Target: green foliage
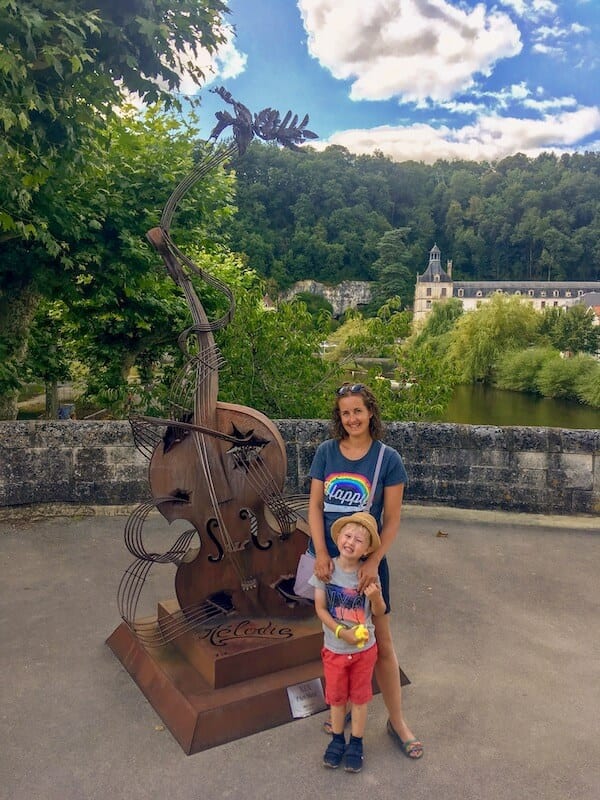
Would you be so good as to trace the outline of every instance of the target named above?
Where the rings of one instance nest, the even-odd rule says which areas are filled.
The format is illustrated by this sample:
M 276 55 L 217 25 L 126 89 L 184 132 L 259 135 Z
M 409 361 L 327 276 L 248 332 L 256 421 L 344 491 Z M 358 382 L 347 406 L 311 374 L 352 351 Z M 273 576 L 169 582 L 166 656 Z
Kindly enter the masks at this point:
M 201 45 L 211 52 L 224 37 L 220 23 L 226 10 L 221 0 L 182 0 L 174 5 L 170 0 L 130 0 L 121 4 L 106 0 L 90 3 L 79 0 L 0 0 L 0 131 L 0 169 L 3 179 L 0 185 L 0 353 L 4 365 L 0 371 L 0 415 L 15 416 L 14 387 L 25 353 L 29 327 L 38 297 L 61 298 L 72 284 L 75 261 L 72 245 L 103 225 L 96 208 L 89 210 L 88 180 L 105 169 L 107 123 L 118 116 L 126 92 L 138 93 L 146 102 L 161 98 L 171 102 L 184 64 L 189 67 L 189 53 Z
M 5 134 L 0 140 L 0 161 L 3 177 L 0 228 L 11 238 L 37 239 L 56 256 L 60 250 L 60 231 L 52 234 L 44 223 L 47 211 L 37 203 L 37 192 L 59 171 L 65 180 L 74 180 L 83 163 L 87 140 L 104 126 L 127 91 L 137 93 L 147 102 L 172 99 L 171 92 L 177 88 L 185 65 L 199 84 L 202 77 L 201 69 L 190 67 L 188 46 L 194 53 L 200 44 L 211 52 L 223 38 L 219 25 L 226 7 L 220 0 L 210 0 L 201 4 L 188 0 L 173 4 L 165 0 L 132 0 L 117 5 L 110 0 L 97 0 L 92 9 L 80 0 L 3 0 L 0 6 L 0 122 Z
M 364 381 L 373 387 L 381 404 L 383 418 L 390 420 L 405 420 L 434 419 L 442 414 L 452 394 L 454 382 L 448 363 L 434 347 L 430 341 L 424 342 L 417 348 L 409 337 L 412 322 L 410 312 L 399 310 L 401 305 L 399 298 L 393 298 L 382 306 L 375 317 L 366 319 L 356 312 L 348 316 L 345 322 L 328 338 L 328 342 L 338 345 L 326 354 L 325 359 L 348 368 L 350 364 L 366 372 Z M 388 360 L 394 367 L 392 379 L 383 375 L 383 366 L 366 368 L 370 359 Z
M 333 306 L 324 297 L 310 292 L 302 292 L 295 295 L 294 299 L 304 303 L 308 312 L 312 315 L 318 317 L 324 312 L 331 316 L 333 313 Z
M 597 265 L 600 253 L 600 153 L 542 155 L 537 158 L 506 158 L 493 168 L 487 163 L 439 161 L 435 164 L 397 163 L 381 156 L 354 156 L 342 147 L 330 147 L 318 153 L 308 148 L 298 155 L 255 143 L 237 166 L 239 185 L 239 212 L 232 230 L 232 246 L 248 255 L 250 262 L 262 275 L 275 279 L 283 289 L 296 280 L 312 278 L 335 283 L 345 279 L 383 281 L 376 289 L 379 303 L 387 292 L 400 295 L 405 306 L 411 301 L 415 275 L 426 268 L 426 255 L 434 240 L 453 262 L 455 277 L 460 280 L 598 280 Z
M 395 358 L 400 340 L 410 335 L 411 321 L 411 313 L 399 310 L 400 302 L 398 298 L 393 298 L 381 307 L 374 317 L 366 318 L 358 311 L 346 312 L 345 320 L 328 338 L 328 344 L 336 346 L 326 354 L 326 359 L 337 362 L 348 361 L 354 357 L 391 359 Z
M 60 381 L 64 381 L 71 377 L 70 366 L 73 360 L 73 342 L 69 339 L 68 330 L 63 322 L 66 307 L 59 301 L 48 301 L 42 300 L 37 309 L 30 331 L 30 339 L 28 345 L 27 358 L 23 367 L 24 375 L 32 380 L 40 379 L 47 384 Z
M 377 278 L 374 294 L 374 302 L 380 305 L 389 298 L 395 296 L 401 298 L 403 306 L 412 306 L 415 287 L 415 274 L 411 272 L 408 266 L 410 254 L 407 244 L 407 238 L 410 232 L 410 228 L 404 227 L 385 232 L 378 244 L 379 257 L 372 266 Z
M 463 307 L 461 301 L 457 298 L 450 298 L 444 302 L 438 302 L 434 304 L 423 325 L 417 333 L 415 339 L 415 343 L 417 346 L 430 340 L 448 333 L 453 329 L 457 321 L 463 314 Z
M 166 352 L 177 361 L 176 334 L 188 326 L 188 311 L 182 295 L 168 275 L 160 258 L 145 240 L 145 232 L 158 223 L 161 209 L 177 181 L 191 170 L 198 147 L 193 119 L 186 123 L 174 114 L 151 108 L 144 115 L 127 114 L 112 121 L 107 134 L 106 169 L 91 175 L 80 200 L 99 223 L 70 248 L 76 259 L 75 279 L 68 294 L 62 293 L 69 306 L 65 321 L 76 332 L 76 356 L 90 370 L 89 391 L 100 402 L 116 408 L 128 397 L 127 378 L 134 365 L 150 382 L 153 371 Z M 230 201 L 233 176 L 217 169 L 196 185 L 182 203 L 171 234 L 184 251 L 203 246 L 207 249 L 202 258 L 211 265 L 231 257 L 219 242 L 223 223 L 231 212 Z M 156 164 L 169 164 L 169 170 L 156 170 Z M 217 301 L 209 292 L 208 310 Z
M 451 334 L 449 357 L 453 360 L 460 380 L 467 383 L 479 380 L 490 383 L 500 356 L 508 350 L 526 347 L 535 343 L 538 337 L 539 317 L 537 313 L 529 304 L 514 296 L 508 297 L 502 294 L 496 294 L 491 300 L 473 311 L 461 316 Z
M 580 354 L 570 358 L 559 358 L 548 361 L 541 367 L 538 377 L 538 387 L 541 394 L 547 397 L 577 400 L 579 396 L 579 383 L 583 376 L 589 374 L 592 369 L 597 368 L 598 364 L 591 356 Z
M 586 365 L 586 369 L 579 377 L 576 384 L 578 398 L 584 403 L 596 408 L 600 408 L 600 364 L 597 361 L 593 364 Z
M 317 326 L 313 317 L 302 302 L 282 303 L 274 310 L 265 309 L 262 304 L 264 286 L 254 275 L 250 286 L 233 288 L 236 295 L 236 313 L 232 322 L 216 336 L 227 365 L 220 375 L 220 399 L 245 405 L 259 410 L 272 418 L 320 418 L 329 417 L 333 387 L 341 380 L 339 370 L 328 367 L 318 355 L 319 343 L 324 337 L 324 331 Z
M 500 355 L 496 368 L 494 384 L 500 388 L 510 390 L 539 393 L 539 384 L 538 377 L 541 370 L 547 363 L 549 370 L 560 358 L 559 352 L 551 348 L 535 347 L 524 350 L 510 350 Z
M 563 352 L 576 353 L 580 352 L 595 353 L 600 349 L 600 327 L 594 324 L 595 318 L 593 310 L 581 304 L 577 304 L 565 309 L 554 307 L 543 309 L 540 332 L 545 335 L 552 346 Z
M 452 396 L 455 384 L 455 380 L 451 367 L 446 359 L 440 356 L 440 348 L 434 346 L 431 341 L 419 347 L 403 349 L 395 376 L 400 386 L 398 398 L 401 402 L 400 407 L 396 409 L 397 419 L 421 420 L 434 420 L 443 414 Z

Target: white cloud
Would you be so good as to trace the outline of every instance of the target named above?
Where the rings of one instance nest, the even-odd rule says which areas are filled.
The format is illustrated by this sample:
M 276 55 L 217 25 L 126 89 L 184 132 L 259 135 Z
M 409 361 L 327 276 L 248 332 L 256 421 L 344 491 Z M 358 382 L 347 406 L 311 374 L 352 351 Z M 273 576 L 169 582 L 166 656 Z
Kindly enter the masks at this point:
M 204 86 L 218 79 L 231 79 L 236 77 L 245 70 L 247 59 L 247 55 L 237 50 L 234 43 L 235 33 L 231 26 L 224 25 L 222 31 L 225 36 L 225 41 L 211 54 L 200 47 L 194 56 L 190 49 L 186 49 L 186 58 L 190 65 L 201 68 L 205 76 Z M 181 81 L 179 91 L 184 94 L 193 95 L 198 92 L 199 88 L 192 78 L 190 72 L 185 69 L 180 73 Z
M 532 52 L 545 55 L 564 60 L 567 56 L 570 49 L 574 47 L 573 41 L 574 37 L 580 37 L 591 32 L 589 28 L 578 23 L 573 23 L 566 27 L 562 26 L 554 19 L 552 25 L 542 25 L 538 26 L 532 36 Z
M 550 39 L 563 39 L 573 34 L 581 34 L 589 32 L 589 28 L 578 23 L 573 23 L 567 27 L 562 27 L 556 24 L 552 26 L 542 26 L 538 27 L 535 33 L 537 39 L 541 41 L 546 41 Z
M 522 17 L 527 17 L 531 19 L 537 20 L 544 16 L 556 14 L 558 10 L 558 4 L 552 0 L 501 0 L 501 4 L 512 9 L 515 14 Z
M 542 43 L 535 43 L 532 48 L 532 52 L 553 57 L 557 59 L 565 57 L 565 51 L 562 47 L 546 45 Z
M 523 104 L 525 107 L 533 109 L 540 112 L 545 112 L 551 109 L 560 109 L 573 108 L 578 105 L 576 98 L 569 96 L 561 97 L 535 100 L 537 99 L 527 98 L 523 100 Z
M 383 126 L 370 129 L 347 130 L 333 135 L 326 141 L 312 145 L 322 150 L 329 144 L 341 145 L 356 154 L 371 154 L 378 149 L 396 161 L 414 160 L 432 163 L 438 159 L 458 159 L 493 162 L 518 152 L 534 157 L 544 151 L 574 151 L 580 142 L 600 129 L 600 107 L 588 107 L 552 115 L 548 114 L 539 119 L 526 119 L 493 115 L 481 116 L 475 123 L 458 128 L 442 127 L 436 128 L 426 124 L 413 124 L 405 127 Z M 593 145 L 587 145 L 585 149 L 592 149 Z
M 422 102 L 428 98 L 439 101 L 446 100 L 474 85 L 476 74 L 490 75 L 497 60 L 515 56 L 522 50 L 520 31 L 507 14 L 494 10 L 489 13 L 481 2 L 469 11 L 444 0 L 357 0 L 297 0 L 308 36 L 309 51 L 335 78 L 352 81 L 351 98 L 355 100 L 378 100 L 398 97 L 405 101 Z

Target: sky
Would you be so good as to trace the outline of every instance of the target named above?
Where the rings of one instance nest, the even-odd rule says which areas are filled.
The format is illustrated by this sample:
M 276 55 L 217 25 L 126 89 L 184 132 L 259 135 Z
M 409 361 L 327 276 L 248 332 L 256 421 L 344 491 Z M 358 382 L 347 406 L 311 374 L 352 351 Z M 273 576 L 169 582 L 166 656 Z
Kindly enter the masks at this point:
M 380 151 L 398 162 L 411 159 L 431 163 L 438 159 L 463 159 L 492 162 L 520 152 L 533 158 L 541 152 L 600 151 L 600 0 L 502 0 L 479 2 L 468 0 L 229 0 L 227 42 L 207 65 L 207 82 L 200 90 L 203 133 L 207 137 L 224 102 L 208 90 L 221 85 L 254 113 L 268 107 L 310 116 L 309 128 L 320 136 L 310 146 L 341 145 L 356 154 Z

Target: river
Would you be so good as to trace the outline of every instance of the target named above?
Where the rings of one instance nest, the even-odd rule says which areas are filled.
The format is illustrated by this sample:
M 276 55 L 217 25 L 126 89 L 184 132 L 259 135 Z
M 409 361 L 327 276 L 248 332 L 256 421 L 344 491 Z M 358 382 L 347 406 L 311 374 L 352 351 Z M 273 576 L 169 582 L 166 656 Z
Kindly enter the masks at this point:
M 459 423 L 507 426 L 529 426 L 556 427 L 576 429 L 591 429 L 600 428 L 600 410 L 570 401 L 540 397 L 532 394 L 502 390 L 480 384 L 457 386 L 447 409 L 440 421 Z

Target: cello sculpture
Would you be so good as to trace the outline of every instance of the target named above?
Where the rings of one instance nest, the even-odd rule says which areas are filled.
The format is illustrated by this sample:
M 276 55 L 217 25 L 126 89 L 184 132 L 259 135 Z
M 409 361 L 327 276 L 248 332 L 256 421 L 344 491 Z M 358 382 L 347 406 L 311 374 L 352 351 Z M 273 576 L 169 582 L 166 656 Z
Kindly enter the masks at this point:
M 293 579 L 299 558 L 307 544 L 307 528 L 302 509 L 305 499 L 283 495 L 287 463 L 284 443 L 275 425 L 258 410 L 218 400 L 218 372 L 223 363 L 212 333 L 228 324 L 234 312 L 234 298 L 228 287 L 196 266 L 174 243 L 170 234 L 171 222 L 178 203 L 195 182 L 234 155 L 242 155 L 254 136 L 298 150 L 298 144 L 317 135 L 306 129 L 307 115 L 300 122 L 288 112 L 282 121 L 278 112 L 268 108 L 254 116 L 221 87 L 215 91 L 235 112 L 217 112 L 217 123 L 210 137 L 214 145 L 193 172 L 178 185 L 165 206 L 159 225 L 147 232 L 147 238 L 160 255 L 169 274 L 185 296 L 193 324 L 178 337 L 185 362 L 171 392 L 168 418 L 140 416 L 130 418 L 136 447 L 149 459 L 149 480 L 153 501 L 140 505 L 131 515 L 125 527 L 125 544 L 135 559 L 123 576 L 118 593 L 118 605 L 123 620 L 143 643 L 157 646 L 228 616 L 263 618 L 303 619 L 313 614 L 312 604 L 293 593 Z M 175 590 L 178 608 L 160 628 L 136 619 L 136 609 L 148 572 L 156 564 L 175 564 Z M 149 553 L 144 546 L 143 528 L 148 515 L 156 509 L 167 521 L 184 520 L 191 525 L 164 553 Z M 198 278 L 227 295 L 229 310 L 219 319 L 210 322 L 191 279 Z M 229 126 L 234 134 L 231 144 L 219 148 L 213 141 Z

